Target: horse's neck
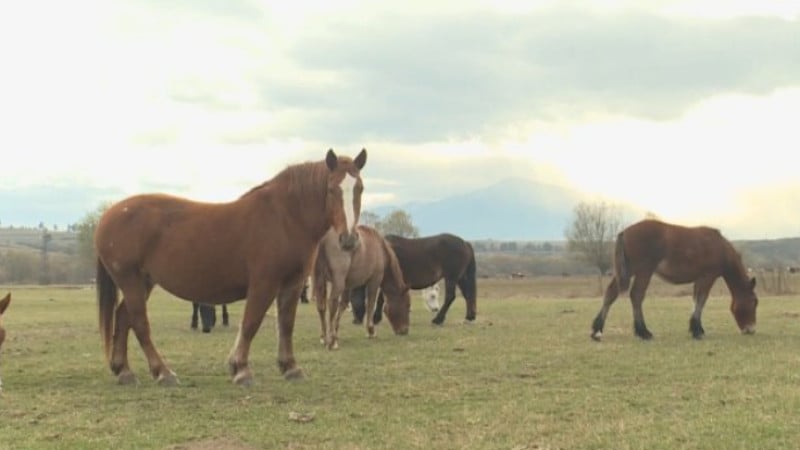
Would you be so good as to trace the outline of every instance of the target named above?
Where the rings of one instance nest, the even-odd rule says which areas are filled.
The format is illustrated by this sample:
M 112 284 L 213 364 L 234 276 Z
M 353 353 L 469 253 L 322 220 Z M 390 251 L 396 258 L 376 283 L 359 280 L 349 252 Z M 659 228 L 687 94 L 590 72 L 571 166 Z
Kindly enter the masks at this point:
M 722 276 L 728 288 L 731 293 L 744 290 L 749 282 L 748 278 L 741 263 L 737 263 L 730 263 L 724 268 Z

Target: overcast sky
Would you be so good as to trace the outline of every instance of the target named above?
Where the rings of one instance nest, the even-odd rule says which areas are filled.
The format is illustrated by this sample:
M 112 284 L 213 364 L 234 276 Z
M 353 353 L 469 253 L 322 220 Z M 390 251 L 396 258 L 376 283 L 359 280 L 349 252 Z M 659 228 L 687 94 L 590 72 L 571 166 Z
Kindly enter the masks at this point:
M 211 201 L 231 200 L 291 163 L 322 158 L 329 147 L 351 156 L 366 146 L 369 156 L 365 171 L 366 207 L 431 200 L 482 187 L 514 175 L 572 187 L 591 195 L 632 204 L 677 223 L 714 225 L 735 238 L 768 238 L 800 235 L 800 121 L 800 1 L 510 1 L 488 0 L 373 2 L 210 0 L 54 0 L 7 3 L 0 7 L 0 115 L 0 224 L 75 223 L 102 202 L 141 192 L 160 191 Z

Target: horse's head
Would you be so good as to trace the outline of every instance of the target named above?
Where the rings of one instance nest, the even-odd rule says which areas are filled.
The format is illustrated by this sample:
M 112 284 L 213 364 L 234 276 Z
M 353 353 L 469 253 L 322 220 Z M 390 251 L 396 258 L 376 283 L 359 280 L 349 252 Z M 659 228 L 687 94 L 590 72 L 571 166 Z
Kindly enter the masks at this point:
M 756 279 L 752 277 L 743 287 L 732 291 L 732 299 L 730 309 L 742 333 L 747 334 L 751 334 L 755 333 L 756 317 L 756 311 L 758 304 L 758 299 L 755 293 Z
M 329 170 L 328 181 L 328 188 L 326 200 L 326 211 L 331 221 L 333 228 L 339 237 L 339 242 L 343 250 L 352 250 L 358 243 L 358 236 L 356 230 L 360 214 L 363 185 L 360 175 L 360 171 L 366 163 L 367 152 L 363 148 L 354 160 L 347 157 L 338 157 L 331 148 L 326 155 L 326 163 Z
M 406 285 L 399 290 L 392 289 L 391 292 L 383 291 L 386 298 L 383 309 L 395 334 L 400 335 L 407 335 L 410 323 L 410 307 L 411 303 L 409 289 Z

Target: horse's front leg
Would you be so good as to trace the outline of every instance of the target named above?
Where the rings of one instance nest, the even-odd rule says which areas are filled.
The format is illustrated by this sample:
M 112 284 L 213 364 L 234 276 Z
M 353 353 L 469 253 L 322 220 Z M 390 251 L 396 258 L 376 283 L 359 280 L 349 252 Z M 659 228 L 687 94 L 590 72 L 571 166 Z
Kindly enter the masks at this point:
M 233 383 L 240 385 L 251 385 L 253 375 L 248 363 L 249 352 L 251 343 L 259 328 L 267 311 L 276 297 L 277 288 L 272 286 L 258 287 L 251 286 L 248 292 L 236 340 L 228 359 Z
M 278 365 L 281 372 L 286 380 L 295 380 L 304 378 L 303 370 L 297 365 L 293 353 L 292 337 L 296 315 L 297 306 L 299 302 L 299 295 L 302 289 L 302 281 L 292 286 L 284 289 L 278 294 L 278 331 L 279 336 Z
M 326 344 L 327 333 L 326 328 L 326 320 L 327 290 L 326 281 L 320 277 L 315 277 L 313 281 L 313 294 L 320 322 L 320 343 L 324 345 Z
M 326 323 L 326 345 L 329 350 L 333 350 L 338 349 L 338 336 L 336 324 L 339 316 L 339 307 L 338 309 L 339 300 L 344 290 L 344 280 L 333 279 L 330 295 L 327 298 L 327 310 L 328 314 L 325 315 Z
M 374 316 L 379 288 L 379 282 L 374 282 L 369 284 L 368 285 L 366 291 L 366 315 L 365 313 L 367 335 L 370 339 L 376 337 L 375 324 Z

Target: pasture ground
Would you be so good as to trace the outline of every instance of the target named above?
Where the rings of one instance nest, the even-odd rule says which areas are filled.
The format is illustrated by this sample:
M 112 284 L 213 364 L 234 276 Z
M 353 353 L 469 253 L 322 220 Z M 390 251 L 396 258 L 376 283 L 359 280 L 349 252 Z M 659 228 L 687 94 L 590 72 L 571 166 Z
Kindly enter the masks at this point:
M 479 279 L 478 323 L 463 326 L 464 302 L 458 297 L 443 326 L 434 328 L 419 296 L 414 297 L 410 335 L 397 338 L 386 324 L 379 325 L 377 339 L 368 340 L 363 329 L 344 321 L 339 351 L 328 352 L 319 344 L 317 315 L 314 306 L 300 304 L 294 337 L 295 355 L 309 378 L 297 383 L 284 382 L 275 365 L 276 341 L 273 318 L 266 318 L 250 352 L 257 379 L 251 388 L 232 386 L 225 362 L 234 340 L 242 303 L 231 305 L 232 326 L 204 334 L 189 329 L 190 305 L 156 289 L 149 305 L 154 341 L 182 381 L 178 388 L 160 388 L 149 378 L 141 350 L 131 335 L 131 363 L 140 380 L 139 387 L 117 386 L 105 364 L 98 329 L 94 291 L 87 288 L 0 287 L 0 293 L 10 290 L 14 299 L 4 322 L 9 335 L 0 353 L 0 367 L 5 389 L 0 396 L 0 449 L 257 449 L 261 448 L 316 449 L 444 448 L 529 449 L 706 449 L 797 448 L 800 436 L 800 296 L 761 297 L 756 335 L 740 335 L 728 310 L 729 300 L 719 281 L 704 311 L 705 340 L 693 341 L 687 329 L 691 303 L 688 287 L 674 288 L 656 283 L 645 303 L 645 316 L 655 339 L 644 343 L 633 336 L 630 304 L 622 297 L 612 308 L 601 344 L 589 340 L 590 324 L 601 303 L 595 280 L 573 278 Z

